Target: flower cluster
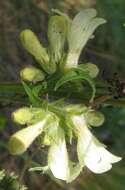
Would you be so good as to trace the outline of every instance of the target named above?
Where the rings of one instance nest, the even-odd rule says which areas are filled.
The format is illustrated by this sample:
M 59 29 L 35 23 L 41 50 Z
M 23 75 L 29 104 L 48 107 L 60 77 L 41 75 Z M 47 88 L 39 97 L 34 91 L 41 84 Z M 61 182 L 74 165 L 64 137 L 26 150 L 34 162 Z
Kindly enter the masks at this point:
M 67 15 L 66 15 L 56 10 L 54 10 L 58 15 L 51 17 L 49 21 L 48 34 L 49 48 L 44 48 L 36 36 L 31 30 L 27 29 L 22 32 L 20 36 L 22 44 L 27 51 L 31 54 L 41 67 L 37 68 L 33 66 L 28 67 L 23 69 L 20 74 L 24 85 L 25 90 L 29 97 L 31 105 L 30 107 L 24 107 L 13 112 L 12 117 L 14 121 L 21 125 L 26 125 L 26 127 L 12 135 L 9 142 L 9 150 L 11 154 L 16 155 L 24 153 L 38 136 L 40 136 L 41 144 L 49 147 L 47 161 L 47 166 L 37 168 L 33 168 L 30 170 L 41 170 L 67 182 L 73 181 L 80 173 L 85 166 L 93 172 L 96 173 L 102 173 L 111 169 L 113 163 L 120 161 L 122 159 L 112 154 L 106 150 L 106 146 L 99 142 L 99 141 L 91 132 L 91 126 L 97 127 L 103 124 L 104 120 L 103 114 L 97 111 L 93 110 L 91 106 L 86 106 L 82 104 L 69 104 L 62 101 L 60 99 L 52 102 L 53 98 L 49 101 L 48 99 L 44 100 L 45 95 L 51 97 L 51 91 L 53 95 L 56 90 L 65 83 L 69 82 L 73 89 L 78 89 L 79 93 L 83 92 L 83 87 L 82 80 L 86 80 L 92 88 L 93 94 L 92 92 L 91 103 L 94 98 L 96 90 L 94 80 L 93 80 L 98 75 L 99 71 L 98 67 L 92 63 L 82 64 L 78 65 L 80 55 L 82 50 L 89 39 L 93 38 L 93 33 L 98 26 L 106 22 L 104 19 L 96 17 L 97 14 L 95 9 L 85 9 L 78 13 L 72 21 Z M 77 140 L 77 161 L 72 160 L 69 158 L 69 154 L 67 150 L 67 142 L 72 145 L 72 139 Z M 38 96 L 39 90 L 43 88 L 42 83 L 47 87 L 43 98 Z M 31 89 L 31 85 L 38 84 L 37 88 Z M 67 84 L 66 92 L 69 92 Z M 66 47 L 67 42 L 68 49 L 64 48 Z
M 93 38 L 93 33 L 98 26 L 105 23 L 106 21 L 102 18 L 96 17 L 97 13 L 95 9 L 86 9 L 81 11 L 77 14 L 73 20 L 72 20 L 66 15 L 56 10 L 53 10 L 59 15 L 53 16 L 51 16 L 48 26 L 48 35 L 49 47 L 45 48 L 39 41 L 36 35 L 31 30 L 27 29 L 21 32 L 20 36 L 21 42 L 24 48 L 32 55 L 42 68 L 44 72 L 50 75 L 54 73 L 59 69 L 63 72 L 64 72 L 70 69 L 78 66 L 79 57 L 81 53 L 82 50 L 86 44 L 89 39 Z M 37 69 L 34 67 L 27 68 L 22 70 L 21 73 L 21 77 L 23 80 L 37 82 L 37 81 L 41 81 L 44 79 L 44 75 L 42 71 L 39 69 Z M 81 64 L 85 71 L 89 72 L 89 71 L 91 66 L 89 64 L 89 69 L 86 64 Z M 96 65 L 93 66 L 91 69 L 96 69 L 98 74 L 98 68 L 97 70 Z M 65 46 L 68 46 L 68 50 L 66 50 Z
M 56 114 L 50 111 L 46 111 L 41 108 L 21 108 L 13 113 L 13 119 L 20 124 L 26 124 L 29 126 L 17 132 L 10 138 L 9 145 L 9 149 L 11 153 L 15 155 L 20 154 L 26 151 L 34 140 L 42 133 L 44 133 L 41 143 L 45 145 L 49 146 L 48 157 L 48 165 L 40 168 L 45 172 L 51 171 L 54 176 L 59 179 L 65 180 L 70 183 L 73 180 L 79 175 L 85 165 L 93 172 L 96 173 L 102 173 L 107 171 L 111 169 L 113 163 L 117 162 L 121 160 L 121 158 L 114 155 L 107 151 L 105 145 L 99 142 L 96 138 L 91 132 L 90 127 L 90 123 L 94 126 L 100 126 L 104 121 L 104 116 L 99 112 L 92 110 L 84 105 L 68 105 L 64 105 L 62 109 L 65 116 L 63 119 L 59 118 Z M 69 158 L 67 149 L 66 140 L 66 130 L 70 130 L 69 134 L 70 138 L 70 142 L 72 145 L 72 138 L 75 138 L 77 141 L 77 152 L 78 162 L 71 161 Z

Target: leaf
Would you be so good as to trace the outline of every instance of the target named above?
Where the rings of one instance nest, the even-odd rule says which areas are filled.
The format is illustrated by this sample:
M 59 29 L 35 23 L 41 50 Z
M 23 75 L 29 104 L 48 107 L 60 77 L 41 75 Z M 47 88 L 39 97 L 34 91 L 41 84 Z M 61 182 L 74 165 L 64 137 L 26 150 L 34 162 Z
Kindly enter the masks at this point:
M 86 80 L 88 82 L 92 89 L 92 94 L 90 100 L 90 102 L 92 102 L 95 96 L 95 92 L 96 92 L 94 81 L 92 79 L 87 73 L 82 70 L 78 68 L 75 68 L 73 69 L 67 73 L 57 82 L 55 86 L 55 90 L 56 90 L 61 86 L 66 83 L 69 82 L 76 80 Z M 75 72 L 76 71 L 78 72 Z
M 32 91 L 32 89 L 30 89 L 30 87 L 24 82 L 22 82 L 24 88 L 29 98 L 29 100 L 32 104 L 38 106 L 36 105 L 41 105 L 39 104 L 43 102 L 39 99 L 39 98 L 40 97 L 36 96 L 36 91 L 35 93 L 35 97 Z
M 65 41 L 67 32 L 67 22 L 64 16 L 52 16 L 49 21 L 48 30 L 48 38 L 50 45 L 50 54 L 52 61 L 53 65 L 56 62 L 57 63 L 61 60 L 64 48 Z
M 43 85 L 39 84 L 41 85 L 35 85 L 33 89 L 32 90 L 33 95 L 37 98 L 38 96 L 39 98 L 39 94 L 43 88 Z

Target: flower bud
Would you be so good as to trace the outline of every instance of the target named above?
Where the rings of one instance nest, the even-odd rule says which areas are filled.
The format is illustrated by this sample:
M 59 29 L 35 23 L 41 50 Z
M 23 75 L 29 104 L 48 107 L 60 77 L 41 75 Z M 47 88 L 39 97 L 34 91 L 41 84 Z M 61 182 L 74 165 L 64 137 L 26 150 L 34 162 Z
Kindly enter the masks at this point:
M 103 114 L 101 112 L 97 111 L 90 111 L 86 113 L 85 116 L 86 122 L 91 125 L 95 127 L 101 126 L 104 122 L 105 119 Z
M 31 108 L 25 107 L 23 108 L 17 109 L 16 111 L 12 113 L 12 117 L 15 122 L 22 125 L 29 124 L 30 124 L 30 125 L 38 122 L 42 120 L 49 112 L 44 112 L 46 111 L 41 108 Z
M 48 55 L 46 50 L 39 41 L 37 37 L 31 30 L 27 29 L 23 31 L 22 31 L 20 35 L 21 42 L 23 46 L 36 60 L 48 74 L 50 74 L 54 73 L 56 69 L 56 65 L 54 64 L 50 64 L 49 56 Z
M 29 122 L 32 118 L 33 117 L 33 113 L 32 113 L 30 108 L 26 107 L 18 109 L 12 113 L 12 117 L 15 122 L 20 124 L 23 125 L 27 123 L 29 123 Z
M 27 67 L 21 70 L 20 75 L 22 79 L 22 80 L 32 82 L 38 82 L 44 80 L 44 74 L 41 70 L 31 66 Z
M 91 78 L 96 78 L 99 72 L 99 69 L 95 64 L 91 63 L 87 63 L 85 64 L 80 64 L 79 67 L 80 68 L 84 71 L 88 73 L 89 74 Z
M 45 119 L 43 120 L 38 123 L 34 125 L 32 125 L 21 130 L 17 132 L 13 135 L 11 136 L 8 147 L 11 154 L 16 155 L 18 155 L 24 153 L 27 149 L 32 143 L 36 138 L 39 134 L 40 135 L 43 130 L 44 125 L 45 125 L 47 120 Z

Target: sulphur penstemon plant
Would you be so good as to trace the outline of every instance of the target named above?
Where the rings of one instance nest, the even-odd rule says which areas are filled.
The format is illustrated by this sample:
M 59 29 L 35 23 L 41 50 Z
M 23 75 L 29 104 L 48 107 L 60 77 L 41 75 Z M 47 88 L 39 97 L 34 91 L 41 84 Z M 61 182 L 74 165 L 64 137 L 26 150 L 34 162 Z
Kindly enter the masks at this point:
M 20 37 L 22 45 L 33 57 L 38 66 L 29 66 L 23 69 L 20 73 L 23 86 L 29 98 L 30 105 L 18 109 L 12 113 L 12 117 L 15 122 L 26 127 L 12 135 L 9 141 L 9 152 L 14 155 L 19 155 L 25 152 L 38 136 L 40 145 L 48 146 L 47 166 L 31 168 L 30 171 L 42 171 L 59 179 L 69 182 L 73 181 L 78 176 L 85 166 L 94 173 L 103 173 L 111 169 L 113 163 L 120 161 L 122 159 L 114 155 L 107 150 L 105 145 L 100 142 L 91 132 L 91 127 L 97 127 L 103 124 L 105 119 L 103 114 L 92 107 L 96 93 L 95 79 L 99 73 L 99 69 L 95 64 L 91 63 L 78 64 L 80 55 L 88 40 L 92 39 L 94 31 L 97 27 L 106 22 L 103 18 L 97 17 L 96 9 L 85 9 L 78 13 L 72 21 L 67 15 L 66 15 L 56 10 L 54 10 L 55 15 L 50 18 L 48 26 L 48 38 L 49 46 L 46 48 L 40 43 L 36 35 L 31 30 L 27 29 L 21 32 Z M 73 160 L 69 159 L 69 153 L 67 150 L 68 143 L 73 147 L 72 142 L 75 138 L 77 145 L 76 149 L 77 159 Z

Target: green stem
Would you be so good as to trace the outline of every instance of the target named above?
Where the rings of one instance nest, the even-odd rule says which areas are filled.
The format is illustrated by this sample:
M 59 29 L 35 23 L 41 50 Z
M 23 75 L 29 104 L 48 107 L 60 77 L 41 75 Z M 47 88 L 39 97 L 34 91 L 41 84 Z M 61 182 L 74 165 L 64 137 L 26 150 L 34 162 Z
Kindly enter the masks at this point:
M 4 93 L 10 92 L 17 93 L 22 93 L 23 92 L 24 94 L 24 89 L 21 83 L 6 82 L 2 82 L 4 83 L 0 83 L 0 94 L 1 92 Z
M 5 105 L 8 104 L 12 103 L 13 104 L 27 104 L 28 100 L 24 98 L 24 95 L 26 95 L 25 91 L 21 83 L 5 82 L 1 83 L 0 84 L 0 103 L 5 104 Z M 104 104 L 107 105 L 111 105 L 119 107 L 125 107 L 125 99 L 113 99 L 113 98 L 110 94 L 109 96 L 109 91 L 108 89 L 109 85 L 105 83 L 98 81 L 100 82 L 96 82 L 97 94 L 96 92 L 97 97 L 94 102 L 93 105 L 96 106 Z M 66 94 L 65 89 L 61 89 L 61 91 L 56 92 L 56 94 L 50 91 L 50 89 L 47 90 L 49 91 L 45 93 L 51 94 L 50 95 L 51 98 L 51 95 L 53 100 L 58 99 L 60 99 L 61 96 L 60 95 Z M 86 98 L 83 97 L 83 94 L 76 93 L 73 93 L 73 98 L 71 94 L 71 99 L 75 100 L 76 98 L 78 101 L 82 101 L 84 103 L 86 102 Z M 2 93 L 6 93 L 4 95 L 4 97 Z M 9 94 L 12 93 L 11 95 Z

